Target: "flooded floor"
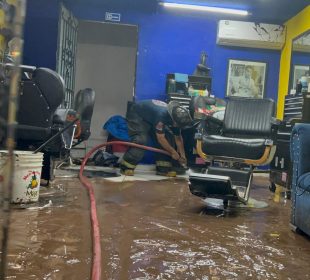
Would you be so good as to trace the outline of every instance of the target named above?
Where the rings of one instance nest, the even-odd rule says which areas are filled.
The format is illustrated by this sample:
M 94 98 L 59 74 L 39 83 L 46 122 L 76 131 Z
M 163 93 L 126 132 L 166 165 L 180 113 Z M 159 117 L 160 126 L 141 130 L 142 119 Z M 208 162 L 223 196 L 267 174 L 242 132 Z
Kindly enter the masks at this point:
M 275 204 L 268 189 L 268 178 L 255 178 L 252 195 L 255 207 L 240 207 L 234 204 L 224 213 L 219 204 L 205 202 L 190 194 L 186 180 L 172 180 L 152 182 L 135 182 L 113 183 L 99 179 L 93 180 L 95 187 L 101 231 L 102 249 L 102 279 L 201 279 L 205 280 L 232 279 L 310 279 L 310 240 L 291 231 L 289 227 L 290 201 Z M 89 218 L 89 203 L 87 195 L 77 179 L 68 179 L 64 181 L 58 181 L 55 187 L 66 190 L 66 195 L 51 196 L 45 195 L 46 202 L 52 200 L 52 205 L 44 208 L 17 209 L 12 212 L 12 221 L 10 229 L 8 279 L 42 279 L 46 280 L 63 279 L 89 279 L 91 263 L 91 230 Z

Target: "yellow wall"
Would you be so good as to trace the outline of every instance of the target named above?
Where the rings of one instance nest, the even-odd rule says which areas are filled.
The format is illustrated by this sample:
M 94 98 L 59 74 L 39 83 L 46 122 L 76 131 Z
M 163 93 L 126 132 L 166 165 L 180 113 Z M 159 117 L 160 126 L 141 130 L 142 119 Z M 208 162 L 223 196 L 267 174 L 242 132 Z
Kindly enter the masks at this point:
M 286 42 L 283 49 L 281 54 L 280 67 L 279 80 L 278 99 L 277 114 L 277 118 L 282 119 L 283 116 L 285 95 L 288 93 L 289 89 L 290 69 L 291 63 L 291 59 L 292 39 L 293 39 L 304 32 L 310 29 L 310 5 L 303 10 L 284 24 L 287 26 L 287 31 Z

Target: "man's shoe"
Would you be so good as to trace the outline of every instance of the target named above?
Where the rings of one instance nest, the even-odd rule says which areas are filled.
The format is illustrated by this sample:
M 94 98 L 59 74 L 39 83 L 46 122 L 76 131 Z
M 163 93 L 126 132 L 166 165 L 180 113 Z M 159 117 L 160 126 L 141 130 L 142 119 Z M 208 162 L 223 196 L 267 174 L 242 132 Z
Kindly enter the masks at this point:
M 176 175 L 177 175 L 175 171 L 161 172 L 163 171 L 157 171 L 156 174 L 161 176 L 172 177 L 176 177 Z
M 175 166 L 171 168 L 174 170 L 172 171 L 175 171 L 177 175 L 185 175 L 187 170 L 189 169 L 182 166 Z
M 126 176 L 134 176 L 134 170 L 132 169 L 122 169 L 121 168 L 120 173 Z

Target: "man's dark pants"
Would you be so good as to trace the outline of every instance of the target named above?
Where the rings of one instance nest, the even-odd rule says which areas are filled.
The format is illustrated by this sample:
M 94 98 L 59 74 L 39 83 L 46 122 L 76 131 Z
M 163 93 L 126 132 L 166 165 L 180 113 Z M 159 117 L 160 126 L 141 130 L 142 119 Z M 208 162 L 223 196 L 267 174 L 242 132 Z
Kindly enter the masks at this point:
M 143 145 L 147 145 L 150 137 L 157 147 L 162 149 L 159 144 L 156 138 L 155 131 L 153 131 L 152 126 L 143 120 L 138 114 L 135 109 L 135 104 L 133 104 L 127 113 L 126 117 L 128 126 L 128 131 L 131 142 Z M 130 147 L 125 154 L 122 160 L 121 165 L 122 168 L 134 169 L 136 166 L 142 159 L 144 155 L 145 151 L 138 148 Z M 163 168 L 165 172 L 167 169 L 171 169 L 171 157 L 163 154 L 156 153 L 155 157 L 156 161 L 157 170 Z M 168 141 L 173 145 L 173 136 L 172 137 L 168 137 Z

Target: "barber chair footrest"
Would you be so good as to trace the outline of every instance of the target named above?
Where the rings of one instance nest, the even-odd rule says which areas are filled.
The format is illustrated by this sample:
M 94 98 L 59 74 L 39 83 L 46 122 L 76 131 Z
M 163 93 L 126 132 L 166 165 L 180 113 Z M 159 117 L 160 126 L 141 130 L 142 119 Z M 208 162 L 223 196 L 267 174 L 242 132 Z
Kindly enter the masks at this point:
M 191 173 L 189 177 L 190 182 L 189 187 L 192 194 L 200 197 L 205 198 L 204 199 L 208 197 L 226 200 L 238 200 L 246 204 L 249 197 L 249 193 L 251 182 L 252 176 L 252 172 L 250 171 L 237 170 L 225 168 L 209 167 L 207 174 L 195 173 Z

